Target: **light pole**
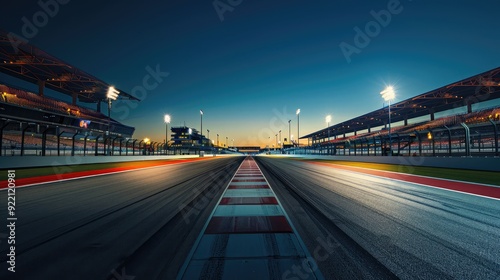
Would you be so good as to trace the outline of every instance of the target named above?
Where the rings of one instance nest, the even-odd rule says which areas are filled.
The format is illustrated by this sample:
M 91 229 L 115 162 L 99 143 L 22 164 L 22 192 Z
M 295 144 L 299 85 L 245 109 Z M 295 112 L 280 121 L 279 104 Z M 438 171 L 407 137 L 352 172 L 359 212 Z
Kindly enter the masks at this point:
M 203 134 L 202 136 L 203 130 L 203 112 L 204 111 L 200 110 L 200 117 L 201 123 L 200 138 L 200 144 L 203 145 L 203 138 L 202 140 L 203 136 L 202 138 Z
M 380 92 L 384 100 L 388 102 L 389 124 L 388 135 L 389 133 L 389 154 L 392 155 L 392 147 L 391 128 L 391 113 L 390 109 L 391 103 L 389 102 L 395 98 L 395 94 L 394 90 L 392 86 L 387 86 L 386 89 Z
M 226 148 L 228 148 L 228 137 L 226 135 Z
M 166 114 L 164 116 L 164 121 L 166 125 L 166 130 L 165 147 L 165 152 L 167 155 L 168 147 L 168 124 L 170 123 L 171 119 L 170 115 Z
M 276 146 L 275 146 L 277 150 L 278 144 L 278 134 L 275 134 Z
M 331 120 L 331 115 L 327 115 L 329 116 L 326 116 L 325 120 L 327 123 L 327 131 L 328 135 L 327 150 L 328 154 L 330 154 L 330 142 L 329 144 L 330 138 L 330 133 L 329 124 Z
M 219 134 L 217 134 L 217 147 L 219 147 Z
M 209 131 L 211 130 L 207 129 L 207 139 L 210 139 L 209 133 L 211 132 Z
M 288 131 L 289 129 L 289 135 L 288 140 L 290 144 L 291 142 L 291 128 L 290 130 L 291 124 L 290 125 L 291 121 L 291 120 L 288 121 L 289 127 Z
M 300 121 L 299 117 L 300 113 L 300 109 L 297 109 L 296 113 L 297 117 L 297 122 L 298 120 L 297 127 L 297 146 L 300 147 L 300 136 L 299 129 Z
M 282 149 L 281 145 L 282 141 L 280 140 L 282 140 L 281 135 L 281 130 L 279 130 L 279 136 L 280 150 Z
M 110 117 L 112 102 L 112 100 L 116 100 L 120 92 L 116 90 L 113 86 L 110 86 L 108 89 L 107 93 L 108 105 L 108 122 L 107 137 L 109 140 L 110 134 Z M 111 156 L 111 151 L 109 151 L 109 144 L 107 144 L 108 146 L 108 152 Z

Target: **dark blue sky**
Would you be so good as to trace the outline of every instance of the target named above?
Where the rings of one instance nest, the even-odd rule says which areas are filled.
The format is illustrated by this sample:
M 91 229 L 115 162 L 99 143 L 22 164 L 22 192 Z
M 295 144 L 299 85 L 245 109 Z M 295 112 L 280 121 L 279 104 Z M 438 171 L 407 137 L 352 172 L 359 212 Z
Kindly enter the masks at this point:
M 297 133 L 295 110 L 300 107 L 300 135 L 323 128 L 325 116 L 331 114 L 335 123 L 378 109 L 384 104 L 379 94 L 386 84 L 394 84 L 397 90 L 396 102 L 500 66 L 500 22 L 498 18 L 499 1 L 432 1 L 428 0 L 374 1 L 276 1 L 222 0 L 217 3 L 240 3 L 224 13 L 222 22 L 212 1 L 130 1 L 112 2 L 70 0 L 67 4 L 59 5 L 59 11 L 28 40 L 40 48 L 130 93 L 135 93 L 134 87 L 142 85 L 148 67 L 170 73 L 158 85 L 140 96 L 143 100 L 137 104 L 125 102 L 115 104 L 114 117 L 126 124 L 136 126 L 136 138 L 148 137 L 161 142 L 164 138 L 163 114 L 170 113 L 175 126 L 185 124 L 200 129 L 199 109 L 205 110 L 203 129 L 210 129 L 211 139 L 216 133 L 234 140 L 236 145 L 253 144 L 265 146 L 281 128 L 284 137 L 288 133 L 288 119 L 292 119 L 292 135 Z M 23 36 L 23 16 L 33 22 L 33 15 L 42 10 L 37 1 L 11 1 L 2 8 L 1 28 Z M 391 17 L 386 26 L 372 25 L 376 20 L 371 12 L 389 11 Z M 356 28 L 363 29 L 372 27 L 369 41 L 355 43 Z M 358 49 L 348 60 L 339 45 L 343 43 Z

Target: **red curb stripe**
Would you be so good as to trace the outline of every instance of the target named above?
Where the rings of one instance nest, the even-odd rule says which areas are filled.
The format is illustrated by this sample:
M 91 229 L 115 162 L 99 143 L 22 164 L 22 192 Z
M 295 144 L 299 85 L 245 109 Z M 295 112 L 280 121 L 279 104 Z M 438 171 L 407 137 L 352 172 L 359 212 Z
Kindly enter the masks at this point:
M 251 179 L 233 179 L 232 182 L 266 182 L 264 178 L 261 179 L 257 178 L 253 178 Z
M 399 173 L 395 173 L 370 169 L 368 169 L 325 163 L 308 161 L 308 163 L 332 167 L 334 168 L 352 171 L 372 175 L 414 183 L 426 185 L 443 189 L 458 191 L 473 194 L 495 198 L 500 198 L 500 187 L 495 187 L 472 183 L 451 181 L 444 179 L 420 177 L 421 176 Z
M 165 162 L 149 165 L 141 165 L 125 167 L 120 167 L 85 171 L 73 172 L 61 174 L 49 175 L 35 177 L 25 178 L 16 179 L 16 185 L 17 187 L 34 184 L 37 184 L 62 180 L 73 179 L 81 177 L 100 175 L 117 172 L 137 169 L 144 168 L 154 167 L 172 164 L 195 161 L 205 159 L 203 158 L 197 158 L 195 159 L 191 159 L 169 160 Z M 7 188 L 8 183 L 7 179 L 0 182 L 0 189 L 4 189 Z M 53 168 L 64 170 L 66 166 L 56 166 Z
M 219 204 L 220 205 L 277 205 L 278 203 L 275 197 L 228 197 L 226 198 L 222 198 Z
M 269 186 L 267 185 L 231 185 L 227 188 L 230 189 L 269 189 Z
M 219 234 L 242 233 L 293 233 L 292 228 L 284 216 L 238 216 L 236 217 L 212 217 L 206 229 L 205 234 Z

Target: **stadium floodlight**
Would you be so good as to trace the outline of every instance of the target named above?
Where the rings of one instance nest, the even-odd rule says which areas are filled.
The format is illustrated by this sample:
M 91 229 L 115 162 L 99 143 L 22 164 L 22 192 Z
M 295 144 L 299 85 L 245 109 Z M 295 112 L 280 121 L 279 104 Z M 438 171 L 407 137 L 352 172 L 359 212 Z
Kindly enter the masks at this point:
M 382 96 L 384 100 L 389 102 L 395 98 L 395 94 L 394 89 L 392 86 L 387 86 L 385 90 L 381 91 L 380 93 Z
M 392 155 L 392 147 L 391 128 L 391 99 L 392 101 L 395 97 L 395 92 L 393 87 L 391 86 L 387 86 L 385 90 L 381 91 L 380 93 L 384 100 L 388 102 L 389 125 L 388 129 L 389 139 L 389 155 L 393 156 Z
M 166 125 L 166 130 L 165 147 L 165 153 L 168 154 L 168 125 L 171 121 L 171 119 L 170 115 L 166 114 L 164 116 L 164 121 Z
M 297 146 L 300 147 L 300 134 L 299 130 L 300 126 L 300 120 L 299 116 L 301 111 L 300 112 L 300 107 L 299 110 L 298 108 L 296 112 L 297 118 Z
M 112 104 L 112 100 L 116 100 L 117 99 L 120 92 L 117 90 L 112 86 L 111 85 L 108 89 L 106 97 L 107 97 L 108 101 L 108 126 L 106 138 L 107 138 L 104 143 L 108 142 L 107 146 L 105 143 L 104 148 L 105 147 L 108 146 L 108 152 L 111 156 L 113 152 L 114 151 L 110 151 L 109 142 L 110 130 L 110 122 L 111 116 L 110 116 Z
M 111 85 L 108 89 L 107 94 L 107 98 L 111 100 L 116 100 L 120 92 L 117 90 L 112 86 Z

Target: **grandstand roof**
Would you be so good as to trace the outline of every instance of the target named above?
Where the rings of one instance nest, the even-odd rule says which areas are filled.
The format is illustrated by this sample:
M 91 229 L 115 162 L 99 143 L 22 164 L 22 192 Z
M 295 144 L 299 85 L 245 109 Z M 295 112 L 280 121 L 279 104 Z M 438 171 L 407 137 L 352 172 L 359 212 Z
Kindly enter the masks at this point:
M 391 123 L 393 123 L 410 119 L 465 106 L 471 104 L 485 101 L 500 98 L 500 67 L 488 71 L 474 76 L 448 85 L 416 96 L 391 105 Z M 336 135 L 355 132 L 377 127 L 382 126 L 388 121 L 388 106 L 361 116 L 333 125 L 329 127 L 331 136 Z M 302 136 L 301 139 L 312 137 L 316 137 L 323 138 L 328 132 L 328 127 L 321 130 Z
M 20 39 L 15 39 L 14 45 L 12 42 L 12 35 L 0 29 L 0 72 L 13 76 L 32 83 L 38 84 L 39 81 L 44 81 L 47 88 L 66 94 L 72 95 L 76 93 L 80 101 L 85 102 L 95 102 L 106 99 L 106 94 L 108 89 L 111 85 L 57 58 L 52 56 L 28 43 L 24 42 L 17 45 Z M 141 101 L 139 99 L 117 88 L 120 92 L 119 98 Z

